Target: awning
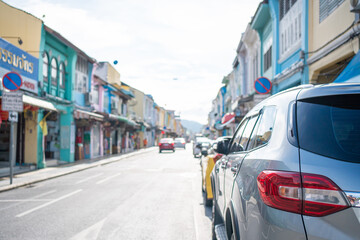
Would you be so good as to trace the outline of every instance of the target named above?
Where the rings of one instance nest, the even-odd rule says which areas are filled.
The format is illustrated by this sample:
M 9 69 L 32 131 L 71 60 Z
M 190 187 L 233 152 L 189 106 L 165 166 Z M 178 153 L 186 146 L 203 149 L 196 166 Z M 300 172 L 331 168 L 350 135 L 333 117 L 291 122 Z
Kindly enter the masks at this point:
M 50 102 L 33 97 L 23 94 L 23 103 L 31 105 L 42 108 L 53 111 L 60 111 Z
M 145 126 L 145 128 L 149 129 L 150 128 L 152 127 L 147 123 L 145 122 L 141 123 Z
M 133 93 L 129 90 L 121 89 L 120 91 L 125 94 L 129 96 L 134 98 L 135 97 Z
M 352 59 L 342 72 L 340 74 L 334 81 L 334 83 L 353 82 L 359 83 L 360 81 L 360 51 L 358 51 L 358 52 Z
M 235 121 L 235 114 L 233 113 L 226 113 L 223 117 L 221 121 L 221 124 L 228 124 Z
M 113 114 L 109 114 L 109 118 L 115 119 L 126 123 L 128 122 L 128 119 L 125 117 Z
M 129 119 L 128 120 L 127 124 L 130 126 L 137 127 L 141 126 L 134 121 Z
M 76 119 L 86 118 L 90 118 L 99 120 L 103 120 L 104 117 L 102 115 L 87 111 L 77 109 L 77 110 L 74 111 L 74 115 Z

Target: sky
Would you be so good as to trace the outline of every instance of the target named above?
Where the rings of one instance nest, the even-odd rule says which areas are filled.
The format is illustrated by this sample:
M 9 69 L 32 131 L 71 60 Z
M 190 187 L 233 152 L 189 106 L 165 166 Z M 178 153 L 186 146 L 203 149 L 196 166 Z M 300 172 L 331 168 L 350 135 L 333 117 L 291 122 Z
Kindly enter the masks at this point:
M 59 33 L 87 54 L 98 61 L 119 62 L 114 66 L 121 75 L 120 80 L 125 83 L 145 93 L 153 96 L 155 102 L 166 109 L 173 110 L 183 119 L 195 121 L 205 125 L 213 102 L 222 84 L 222 79 L 232 71 L 232 63 L 236 56 L 236 49 L 242 35 L 255 12 L 260 0 L 75 0 L 5 0 L 6 3 L 30 13 L 43 20 L 45 24 Z

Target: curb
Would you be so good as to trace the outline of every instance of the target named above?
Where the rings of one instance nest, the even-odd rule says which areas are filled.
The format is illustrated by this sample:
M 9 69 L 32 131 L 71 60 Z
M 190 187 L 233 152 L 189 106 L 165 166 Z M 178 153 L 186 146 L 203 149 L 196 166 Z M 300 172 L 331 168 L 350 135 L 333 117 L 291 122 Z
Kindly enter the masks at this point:
M 67 175 L 85 170 L 99 166 L 101 166 L 117 162 L 123 159 L 137 155 L 140 155 L 145 153 L 150 152 L 156 148 L 157 147 L 150 147 L 142 151 L 137 151 L 114 157 L 110 157 L 106 159 L 101 159 L 94 162 L 88 165 L 84 166 L 82 166 L 76 169 L 75 167 L 80 165 L 72 165 L 73 169 L 69 169 L 69 171 L 59 173 L 55 173 L 49 176 L 47 176 L 29 181 L 0 187 L 0 192 L 3 192 L 30 185 L 36 183 L 48 180 Z M 66 163 L 65 165 L 61 165 L 61 167 L 66 166 Z M 22 173 L 25 174 L 27 173 Z

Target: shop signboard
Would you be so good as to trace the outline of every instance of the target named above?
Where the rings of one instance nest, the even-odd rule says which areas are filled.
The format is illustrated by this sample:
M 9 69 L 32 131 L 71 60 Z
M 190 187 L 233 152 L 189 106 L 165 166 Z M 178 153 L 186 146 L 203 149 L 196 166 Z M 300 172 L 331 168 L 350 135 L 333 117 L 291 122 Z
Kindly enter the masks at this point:
M 18 87 L 23 90 L 38 94 L 38 79 L 39 63 L 39 59 L 31 55 L 1 38 L 0 39 L 0 80 L 9 72 L 15 72 L 21 76 L 22 80 L 22 85 Z

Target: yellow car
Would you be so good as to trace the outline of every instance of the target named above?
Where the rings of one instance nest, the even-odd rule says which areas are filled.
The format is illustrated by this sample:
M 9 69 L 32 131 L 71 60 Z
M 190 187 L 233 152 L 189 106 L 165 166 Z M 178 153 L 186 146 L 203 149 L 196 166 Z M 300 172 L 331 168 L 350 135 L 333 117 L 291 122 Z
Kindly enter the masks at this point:
M 207 152 L 207 154 L 203 152 L 202 151 L 202 156 L 200 162 L 202 177 L 202 189 L 204 198 L 204 202 L 205 206 L 211 206 L 212 204 L 213 195 L 210 176 L 215 164 L 222 156 L 222 154 L 220 154 L 216 153 L 217 142 L 224 139 L 228 140 L 227 143 L 231 140 L 232 136 L 224 136 L 216 139 L 212 146 Z

